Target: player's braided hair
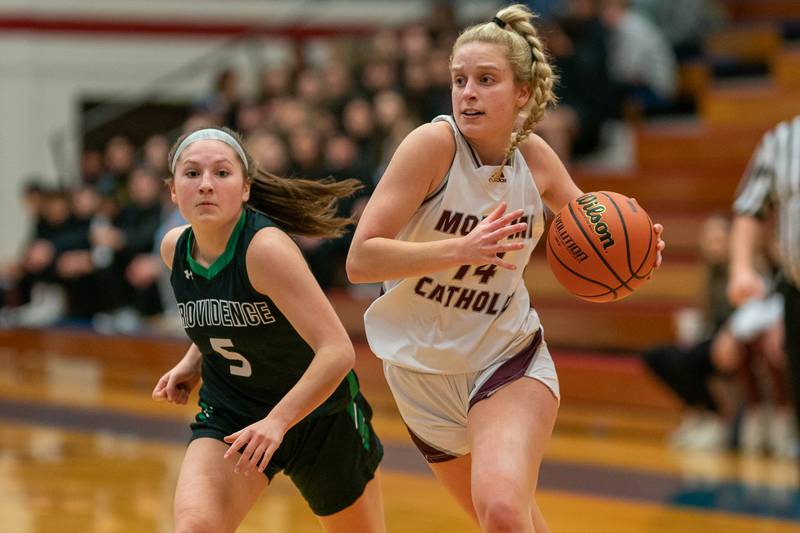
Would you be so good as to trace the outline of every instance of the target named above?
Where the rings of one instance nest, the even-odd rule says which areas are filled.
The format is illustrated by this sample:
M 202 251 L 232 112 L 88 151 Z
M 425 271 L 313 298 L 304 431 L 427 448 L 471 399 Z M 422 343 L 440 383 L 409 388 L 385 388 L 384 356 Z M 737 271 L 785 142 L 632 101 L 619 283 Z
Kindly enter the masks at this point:
M 250 196 L 247 205 L 269 217 L 282 229 L 290 234 L 320 237 L 340 237 L 353 222 L 351 218 L 337 216 L 337 203 L 339 199 L 351 196 L 364 186 L 356 179 L 335 180 L 331 178 L 320 180 L 314 180 L 298 178 L 284 178 L 260 169 L 245 148 L 239 134 L 227 128 L 217 128 L 231 135 L 239 144 L 247 160 L 247 171 L 242 164 L 242 170 L 251 184 Z M 175 152 L 182 141 L 193 132 L 189 132 L 176 140 L 169 153 L 169 161 L 173 160 Z M 170 180 L 175 177 L 171 175 L 166 179 Z

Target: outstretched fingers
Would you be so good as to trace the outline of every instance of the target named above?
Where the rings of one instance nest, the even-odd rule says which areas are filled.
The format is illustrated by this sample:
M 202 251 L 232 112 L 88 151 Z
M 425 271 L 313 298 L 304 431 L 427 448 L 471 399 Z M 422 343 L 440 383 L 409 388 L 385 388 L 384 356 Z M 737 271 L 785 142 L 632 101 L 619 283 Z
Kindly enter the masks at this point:
M 516 270 L 517 266 L 512 263 L 506 261 L 501 257 L 496 254 L 493 258 L 489 259 L 488 263 L 498 266 L 505 269 L 512 270 Z
M 223 456 L 225 460 L 235 457 L 236 453 L 239 452 L 239 456 L 234 468 L 235 473 L 241 472 L 245 475 L 248 475 L 250 471 L 256 469 L 261 472 L 264 472 L 278 446 L 275 443 L 268 440 L 258 438 L 246 430 L 242 430 L 225 437 L 223 440 L 231 445 Z
M 501 218 L 507 207 L 506 202 L 502 202 L 485 218 L 489 222 L 493 222 Z
M 524 222 L 510 225 L 504 225 L 488 234 L 488 239 L 492 242 L 496 243 L 510 236 L 518 233 L 522 233 L 527 231 L 528 224 Z

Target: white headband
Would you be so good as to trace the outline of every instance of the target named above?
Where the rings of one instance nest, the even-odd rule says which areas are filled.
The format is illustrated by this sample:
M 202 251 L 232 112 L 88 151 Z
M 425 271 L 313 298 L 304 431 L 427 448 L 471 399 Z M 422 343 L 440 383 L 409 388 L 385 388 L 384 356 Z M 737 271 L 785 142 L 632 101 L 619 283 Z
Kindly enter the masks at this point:
M 223 142 L 233 148 L 237 153 L 244 165 L 245 171 L 249 170 L 246 156 L 244 151 L 239 142 L 233 136 L 222 130 L 210 128 L 195 131 L 189 135 L 183 140 L 175 151 L 170 166 L 171 173 L 174 175 L 177 161 L 181 153 L 191 144 L 197 141 L 206 140 L 215 140 Z

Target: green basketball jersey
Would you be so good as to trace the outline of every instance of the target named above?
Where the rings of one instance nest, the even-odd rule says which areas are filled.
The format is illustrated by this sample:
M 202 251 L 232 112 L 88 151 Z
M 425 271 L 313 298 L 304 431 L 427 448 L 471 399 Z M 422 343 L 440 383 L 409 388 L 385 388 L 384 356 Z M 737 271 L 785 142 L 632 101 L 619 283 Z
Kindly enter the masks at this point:
M 188 227 L 178 239 L 172 266 L 171 280 L 183 325 L 188 335 L 203 354 L 202 368 L 203 384 L 200 391 L 201 401 L 209 405 L 222 405 L 243 415 L 257 419 L 263 418 L 298 381 L 314 357 L 314 352 L 270 299 L 253 288 L 249 280 L 246 264 L 246 253 L 251 240 L 260 229 L 275 225 L 268 217 L 246 208 L 231 235 L 224 254 L 206 269 L 191 257 L 194 240 L 192 229 Z M 329 413 L 345 408 L 359 390 L 355 374 L 351 371 L 334 392 L 313 414 Z M 274 266 L 264 265 L 268 269 Z

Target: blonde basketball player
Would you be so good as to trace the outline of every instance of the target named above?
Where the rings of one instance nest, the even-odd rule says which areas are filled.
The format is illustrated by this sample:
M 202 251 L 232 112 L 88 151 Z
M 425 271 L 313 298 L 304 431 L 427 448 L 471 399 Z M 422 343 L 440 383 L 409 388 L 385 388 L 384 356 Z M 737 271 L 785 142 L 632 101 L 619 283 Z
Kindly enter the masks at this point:
M 559 399 L 558 381 L 536 311 L 532 309 L 521 274 L 543 230 L 544 205 L 556 212 L 581 193 L 553 151 L 531 131 L 553 99 L 553 76 L 542 45 L 531 22 L 533 15 L 525 6 L 514 5 L 501 10 L 491 22 L 468 28 L 455 43 L 451 60 L 453 117 L 442 116 L 410 133 L 397 150 L 368 205 L 356 231 L 346 265 L 352 282 L 384 282 L 385 293 L 365 312 L 365 326 L 370 347 L 384 362 L 384 372 L 409 432 L 439 480 L 486 531 L 544 532 L 548 530 L 534 498 L 541 460 L 555 422 Z

